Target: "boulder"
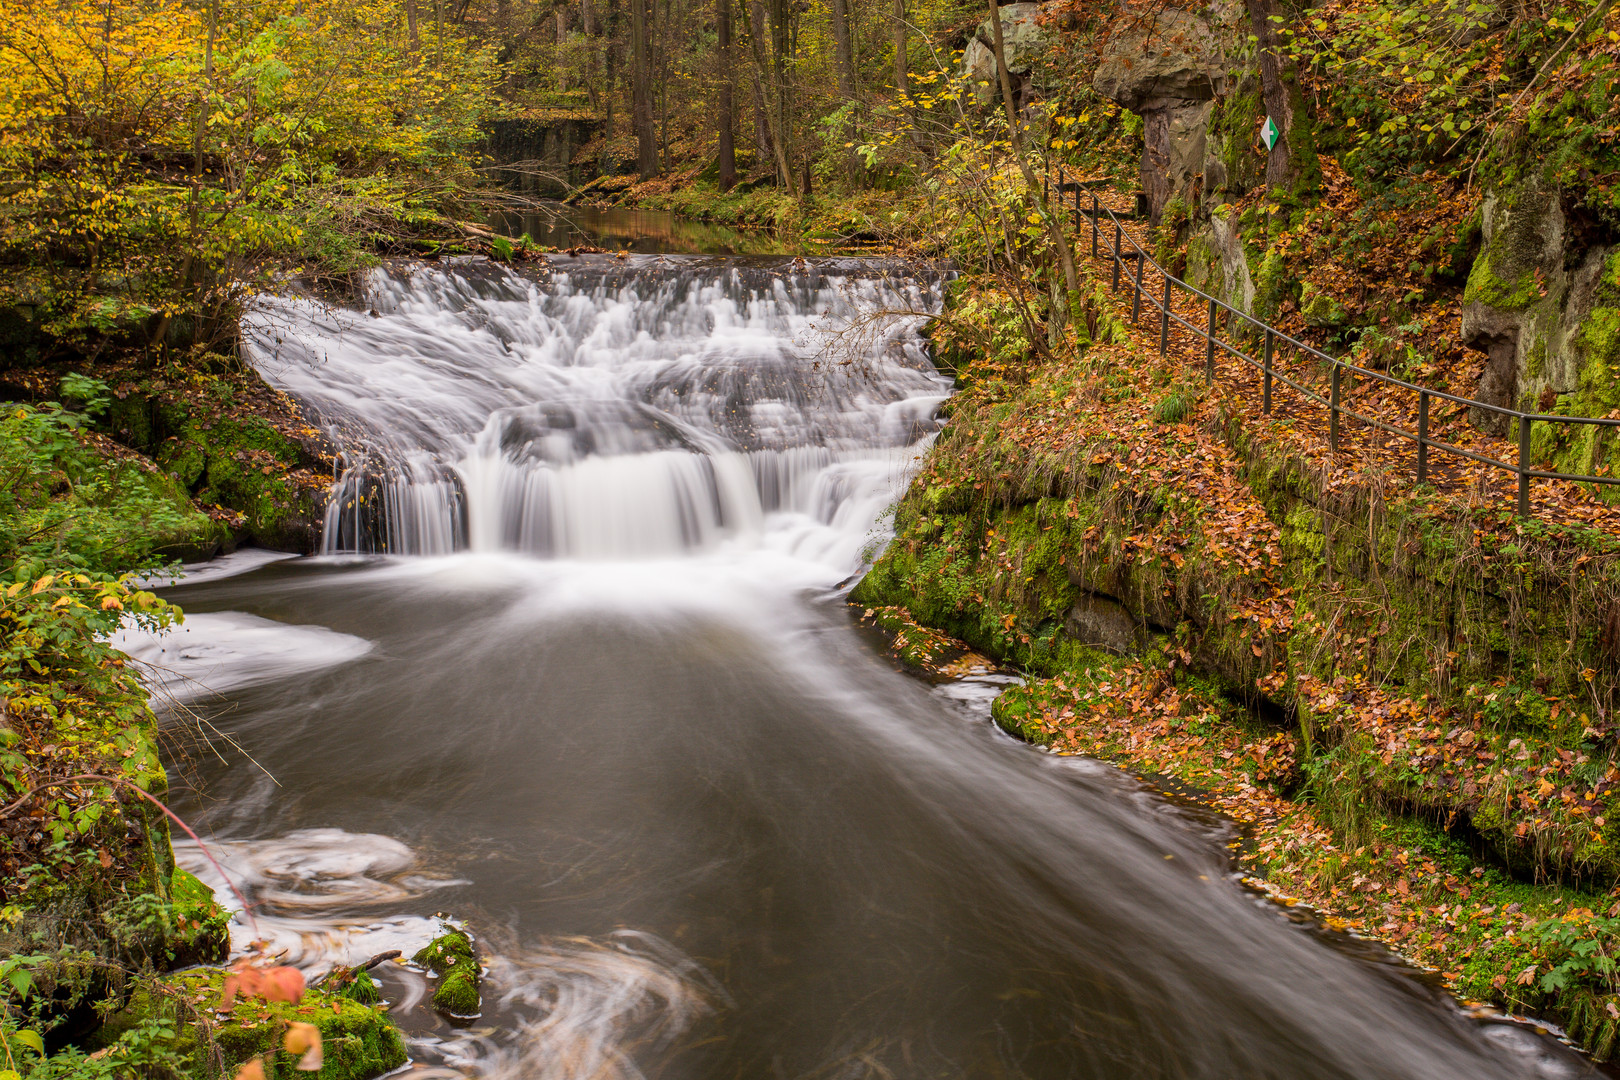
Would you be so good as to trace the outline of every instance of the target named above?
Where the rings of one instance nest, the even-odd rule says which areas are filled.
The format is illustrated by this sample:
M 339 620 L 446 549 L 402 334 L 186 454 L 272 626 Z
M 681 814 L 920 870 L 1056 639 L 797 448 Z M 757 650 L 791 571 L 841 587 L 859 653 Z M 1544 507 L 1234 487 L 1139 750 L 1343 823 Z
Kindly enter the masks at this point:
M 1087 647 L 1100 649 L 1120 655 L 1134 655 L 1140 651 L 1142 632 L 1136 619 L 1117 601 L 1099 594 L 1089 593 L 1081 595 L 1065 617 L 1064 632 L 1071 639 Z
M 1037 21 L 1041 6 L 1036 3 L 1020 2 L 1001 6 L 998 11 L 1002 29 L 1004 51 L 1010 76 L 1014 76 L 1015 94 L 1022 98 L 1035 57 L 1044 45 L 1044 35 Z M 993 46 L 993 31 L 988 17 L 977 27 L 964 52 L 964 74 L 971 80 L 976 98 L 984 105 L 993 104 L 999 95 L 999 78 L 996 68 Z
M 1207 156 L 1207 138 L 1214 99 L 1224 91 L 1228 67 L 1220 35 L 1210 21 L 1177 8 L 1128 13 L 1119 23 L 1104 50 L 1093 78 L 1093 87 L 1099 94 L 1144 117 L 1144 143 L 1141 172 L 1150 218 L 1158 223 L 1166 206 L 1174 197 L 1191 200 Z
M 1239 223 L 1228 206 L 1212 209 L 1206 225 L 1194 232 L 1189 240 L 1186 278 L 1189 283 L 1247 314 L 1254 314 L 1256 288 L 1245 253 Z
M 1205 19 L 1178 9 L 1163 9 L 1146 14 L 1130 13 L 1115 31 L 1104 50 L 1092 80 L 1094 91 L 1143 116 L 1150 112 L 1213 99 L 1224 87 L 1227 65 L 1214 29 Z
M 1463 343 L 1486 354 L 1486 366 L 1473 396 L 1490 404 L 1527 411 L 1592 416 L 1610 415 L 1620 406 L 1620 247 L 1596 245 L 1571 251 L 1568 226 L 1557 187 L 1534 175 L 1509 190 L 1488 193 L 1481 206 L 1482 245 L 1465 287 L 1461 329 Z M 1591 471 L 1605 462 L 1612 439 L 1604 429 L 1535 425 L 1536 457 L 1566 471 Z M 1470 417 L 1476 426 L 1500 435 L 1514 436 L 1509 418 L 1477 408 Z

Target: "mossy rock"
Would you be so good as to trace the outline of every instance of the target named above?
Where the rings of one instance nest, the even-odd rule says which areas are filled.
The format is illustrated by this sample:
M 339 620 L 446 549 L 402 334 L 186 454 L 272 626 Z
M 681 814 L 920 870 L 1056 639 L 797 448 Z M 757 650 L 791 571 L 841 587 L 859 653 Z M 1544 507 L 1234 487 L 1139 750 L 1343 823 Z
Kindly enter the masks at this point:
M 168 964 L 177 968 L 199 964 L 222 963 L 228 958 L 230 946 L 228 925 L 230 917 L 228 911 L 218 904 L 211 888 L 183 868 L 175 867 L 170 882 L 171 909 L 175 931 L 168 945 Z
M 345 997 L 360 1004 L 371 1005 L 379 1004 L 382 1000 L 380 987 L 368 971 L 361 969 L 354 972 L 352 978 L 348 980 L 339 992 Z
M 991 710 L 992 719 L 1002 730 L 1015 737 L 1039 745 L 1050 740 L 1040 729 L 1040 711 L 1029 687 L 1018 686 L 1009 688 L 994 699 Z
M 412 957 L 412 962 L 434 972 L 441 980 L 433 995 L 433 1002 L 436 1008 L 453 1017 L 468 1018 L 478 1015 L 480 1008 L 480 990 L 481 972 L 469 935 L 458 929 L 450 928 Z
M 467 962 L 450 968 L 443 976 L 432 997 L 435 1008 L 453 1017 L 470 1018 L 479 1015 L 481 1004 L 479 971 L 475 962 Z
M 401 1034 L 383 1010 L 313 988 L 298 1003 L 270 1003 L 238 999 L 227 1019 L 220 1019 L 217 1010 L 227 972 L 222 968 L 193 969 L 163 977 L 154 986 L 137 990 L 124 1010 L 111 1016 L 96 1040 L 110 1046 L 124 1033 L 152 1020 L 170 1020 L 176 1032 L 168 1048 L 183 1065 L 186 1075 L 202 1080 L 233 1075 L 239 1066 L 255 1057 L 262 1058 L 266 1080 L 369 1080 L 404 1065 L 408 1057 Z M 297 1058 L 283 1050 L 284 1035 L 292 1022 L 313 1023 L 321 1034 L 324 1061 L 320 1071 L 303 1072 L 296 1070 Z
M 450 929 L 412 956 L 412 962 L 442 976 L 451 968 L 466 964 L 475 964 L 476 960 L 470 937 L 462 930 Z

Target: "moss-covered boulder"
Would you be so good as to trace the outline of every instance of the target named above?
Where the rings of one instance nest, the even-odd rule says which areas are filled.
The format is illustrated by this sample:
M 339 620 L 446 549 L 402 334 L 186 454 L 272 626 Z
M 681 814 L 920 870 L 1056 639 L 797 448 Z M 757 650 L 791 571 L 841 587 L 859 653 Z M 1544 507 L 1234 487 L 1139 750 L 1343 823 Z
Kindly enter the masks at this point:
M 168 912 L 161 933 L 160 968 L 173 969 L 202 964 L 224 963 L 230 953 L 229 912 L 219 904 L 210 888 L 183 868 L 175 867 L 170 880 Z
M 1481 209 L 1483 246 L 1471 269 L 1463 299 L 1463 342 L 1487 355 L 1487 363 L 1475 396 L 1488 403 L 1527 411 L 1577 416 L 1606 416 L 1620 406 L 1620 247 L 1585 246 L 1565 214 L 1563 192 L 1534 173 L 1510 189 L 1488 195 Z M 1583 426 L 1545 424 L 1533 428 L 1533 452 L 1537 461 L 1565 471 L 1595 472 L 1609 464 L 1613 441 L 1608 430 Z M 1475 424 L 1511 437 L 1507 419 L 1476 409 Z
M 295 404 L 248 375 L 235 379 L 220 377 L 199 385 L 176 385 L 156 377 L 117 384 L 105 426 L 113 438 L 152 457 L 164 476 L 198 501 L 230 511 L 237 536 L 277 549 L 308 552 L 318 547 L 331 468 L 329 452 L 318 433 L 299 416 Z
M 262 1060 L 266 1079 L 367 1080 L 399 1067 L 408 1059 L 401 1035 L 384 1010 L 318 989 L 307 990 L 299 1003 L 269 1003 L 255 999 L 238 999 L 227 1015 L 218 1011 L 226 972 L 222 968 L 189 970 L 165 977 L 135 991 L 127 1007 L 112 1016 L 98 1037 L 103 1046 L 114 1046 L 130 1032 L 157 1027 L 173 1032 L 162 1049 L 167 1057 L 187 1075 L 202 1080 L 233 1075 L 239 1066 L 256 1057 Z M 283 1043 L 290 1023 L 312 1023 L 321 1034 L 323 1065 L 317 1072 L 297 1071 L 298 1057 L 285 1051 Z
M 480 994 L 481 971 L 469 936 L 461 930 L 452 928 L 414 955 L 411 961 L 439 975 L 439 982 L 432 998 L 437 1009 L 455 1018 L 469 1018 L 478 1015 L 481 1001 Z

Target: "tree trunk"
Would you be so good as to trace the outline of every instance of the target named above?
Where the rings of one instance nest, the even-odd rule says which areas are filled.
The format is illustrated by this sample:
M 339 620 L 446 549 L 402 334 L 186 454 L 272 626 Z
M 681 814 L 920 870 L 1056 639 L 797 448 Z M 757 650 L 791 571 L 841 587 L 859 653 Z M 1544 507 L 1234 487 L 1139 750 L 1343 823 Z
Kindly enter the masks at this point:
M 556 33 L 556 44 L 560 61 L 562 51 L 566 43 L 567 31 L 567 7 L 560 7 L 557 11 L 555 17 Z M 560 94 L 568 90 L 566 66 L 560 62 L 557 65 L 557 78 L 556 89 Z
M 905 6 L 905 0 L 893 0 L 892 24 L 892 36 L 894 48 L 893 70 L 896 89 L 904 96 L 909 96 L 907 56 L 907 29 Z
M 757 102 L 762 113 L 771 150 L 777 167 L 778 181 L 784 191 L 790 194 L 794 193 L 794 183 L 788 150 L 787 134 L 782 123 L 784 89 L 779 80 L 780 64 L 769 64 L 767 57 L 765 0 L 749 0 L 750 40 L 755 62 L 755 87 Z M 769 44 L 773 54 L 779 59 L 780 55 L 774 33 Z M 765 76 L 768 72 L 772 76 L 770 87 L 765 87 Z
M 1037 181 L 1023 151 L 1019 116 L 1015 106 L 1010 77 L 1006 62 L 1002 29 L 996 0 L 989 0 L 990 23 L 992 28 L 993 48 L 1011 145 L 1032 200 L 1036 202 L 1054 246 L 1058 252 L 1069 298 L 1079 291 L 1077 270 L 1059 218 L 1052 215 L 1045 204 L 1042 187 Z M 1067 303 L 1061 307 L 1054 305 L 1053 319 L 1061 324 L 1067 319 Z
M 606 6 L 603 36 L 606 43 L 605 56 L 605 84 L 601 96 L 604 103 L 604 131 L 599 163 L 599 171 L 606 175 L 610 172 L 613 139 L 615 134 L 614 115 L 614 95 L 619 69 L 620 52 L 617 40 L 618 26 L 618 0 L 605 0 Z
M 410 51 L 415 51 L 419 46 L 418 15 L 415 0 L 406 0 L 404 5 L 407 23 L 409 45 Z
M 1280 190 L 1293 189 L 1302 180 L 1306 187 L 1314 187 L 1321 176 L 1303 95 L 1291 67 L 1279 55 L 1277 26 L 1272 17 L 1278 13 L 1276 0 L 1245 0 L 1251 26 L 1258 43 L 1262 96 L 1267 113 L 1280 129 L 1279 139 L 1268 155 L 1266 178 L 1269 187 Z
M 644 180 L 656 175 L 658 168 L 658 148 L 654 123 L 651 81 L 651 60 L 648 36 L 647 0 L 630 0 L 631 24 L 631 46 L 632 122 L 637 142 L 637 164 L 640 177 Z
M 585 87 L 592 110 L 601 110 L 601 94 L 597 84 L 597 49 L 595 43 L 599 31 L 592 0 L 580 0 L 582 31 L 586 39 L 585 60 Z
M 828 0 L 835 47 L 835 70 L 839 93 L 845 105 L 855 105 L 858 109 L 851 114 L 851 122 L 845 133 L 849 142 L 858 141 L 858 128 L 855 121 L 858 116 L 859 99 L 848 7 L 848 0 Z M 850 147 L 845 154 L 845 169 L 852 183 L 858 183 L 861 175 L 860 160 L 854 149 Z
M 733 65 L 731 53 L 731 13 L 730 0 L 716 0 L 717 50 L 720 75 L 717 98 L 717 130 L 718 184 L 722 192 L 728 191 L 736 184 L 736 166 L 733 133 Z

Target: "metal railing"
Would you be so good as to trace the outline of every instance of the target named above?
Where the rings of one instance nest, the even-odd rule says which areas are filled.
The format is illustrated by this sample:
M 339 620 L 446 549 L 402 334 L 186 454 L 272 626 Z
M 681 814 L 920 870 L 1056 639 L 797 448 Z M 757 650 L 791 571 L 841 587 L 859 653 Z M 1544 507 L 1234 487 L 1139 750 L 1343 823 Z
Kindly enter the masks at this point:
M 1294 338 L 1174 276 L 1157 263 L 1124 228 L 1116 212 L 1100 205 L 1094 189 L 1089 212 L 1081 205 L 1081 185 L 1074 184 L 1076 228 L 1088 217 L 1091 225 L 1090 257 L 1110 259 L 1113 291 L 1118 291 L 1125 262 L 1135 263 L 1134 277 L 1127 272 L 1127 283 L 1133 290 L 1131 323 L 1138 324 L 1144 297 L 1160 312 L 1159 350 L 1167 356 L 1172 321 L 1205 339 L 1205 376 L 1212 385 L 1216 374 L 1216 349 L 1222 350 L 1262 372 L 1262 411 L 1271 414 L 1274 383 L 1280 382 L 1310 401 L 1328 407 L 1330 451 L 1339 450 L 1341 417 L 1353 418 L 1371 427 L 1414 441 L 1417 445 L 1416 478 L 1421 484 L 1429 479 L 1429 452 L 1436 448 L 1517 476 L 1517 515 L 1530 516 L 1530 481 L 1539 478 L 1598 484 L 1620 484 L 1620 476 L 1582 475 L 1530 468 L 1533 424 L 1620 426 L 1620 419 L 1527 413 L 1431 389 L 1333 357 Z M 1505 417 L 1518 429 L 1518 463 L 1505 462 L 1433 437 L 1430 432 L 1431 402 L 1435 399 Z M 1416 431 L 1352 410 L 1344 402 L 1345 373 L 1418 393 Z M 1327 398 L 1273 366 L 1278 343 L 1331 365 Z M 1234 318 L 1249 325 L 1263 337 L 1263 356 L 1258 359 L 1218 336 L 1218 320 L 1221 316 L 1230 328 Z M 1174 288 L 1207 302 L 1206 324 L 1200 327 L 1175 312 L 1172 304 Z M 1147 266 L 1162 278 L 1162 297 L 1143 288 Z M 1113 222 L 1113 237 L 1107 251 L 1100 253 L 1103 213 Z M 1121 249 L 1126 240 L 1132 251 Z

